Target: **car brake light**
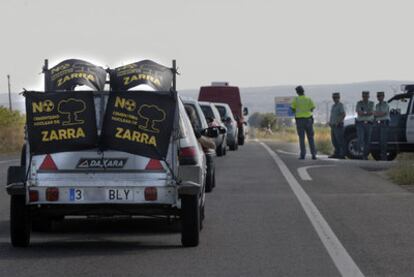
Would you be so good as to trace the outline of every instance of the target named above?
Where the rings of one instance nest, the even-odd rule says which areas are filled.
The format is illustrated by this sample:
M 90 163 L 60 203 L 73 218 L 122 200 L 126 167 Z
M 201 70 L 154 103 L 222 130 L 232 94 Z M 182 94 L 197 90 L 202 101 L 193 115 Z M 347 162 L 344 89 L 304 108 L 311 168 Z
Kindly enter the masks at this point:
M 145 169 L 146 170 L 162 170 L 164 169 L 160 161 L 161 160 L 151 159 L 148 163 Z
M 49 201 L 58 201 L 59 199 L 59 192 L 58 188 L 52 187 L 46 189 L 46 200 Z
M 179 155 L 179 161 L 181 165 L 194 165 L 198 163 L 197 149 L 194 147 L 183 147 L 185 148 L 180 148 Z
M 38 191 L 34 190 L 30 190 L 29 193 L 29 201 L 32 202 L 37 202 L 39 199 L 39 195 Z
M 41 165 L 39 169 L 42 170 L 51 170 L 55 171 L 58 170 L 58 169 L 50 154 L 47 154 Z
M 157 199 L 157 188 L 155 187 L 146 187 L 145 190 L 145 200 L 148 201 L 156 201 Z

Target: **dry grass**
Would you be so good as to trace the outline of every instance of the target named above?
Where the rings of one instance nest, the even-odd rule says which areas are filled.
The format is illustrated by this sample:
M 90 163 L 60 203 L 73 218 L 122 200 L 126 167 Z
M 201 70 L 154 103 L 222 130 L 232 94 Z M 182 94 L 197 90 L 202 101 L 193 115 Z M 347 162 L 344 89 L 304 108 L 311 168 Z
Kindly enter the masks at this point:
M 299 141 L 298 140 L 297 134 L 295 128 L 284 128 L 277 131 L 273 131 L 272 133 L 267 132 L 264 130 L 260 129 L 256 129 L 254 130 L 255 138 L 268 140 L 272 140 L 284 142 L 290 142 L 290 143 Z
M 23 143 L 24 137 L 24 117 L 18 112 L 10 112 L 7 108 L 0 107 L 0 153 L 11 153 L 20 151 Z
M 281 142 L 298 143 L 298 138 L 297 133 L 295 127 L 290 127 L 288 128 L 283 128 L 279 130 L 275 131 L 271 134 L 263 130 L 255 129 L 255 137 L 259 139 L 280 141 Z M 331 143 L 330 128 L 328 127 L 315 127 L 315 142 L 318 153 L 325 154 L 331 154 L 333 150 L 333 147 Z
M 387 171 L 388 176 L 396 183 L 400 185 L 414 185 L 414 154 L 412 153 L 403 153 L 398 156 L 397 164 Z
M 322 154 L 328 154 L 328 155 L 333 153 L 333 147 L 331 141 L 331 131 L 329 127 L 316 127 L 315 130 L 315 141 L 316 147 L 318 152 Z

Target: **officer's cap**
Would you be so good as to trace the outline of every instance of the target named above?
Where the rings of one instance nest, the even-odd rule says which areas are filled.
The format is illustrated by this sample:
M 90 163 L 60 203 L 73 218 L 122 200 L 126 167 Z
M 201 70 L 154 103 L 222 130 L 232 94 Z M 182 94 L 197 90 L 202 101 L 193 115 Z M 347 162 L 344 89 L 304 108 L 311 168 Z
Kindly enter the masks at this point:
M 368 91 L 362 91 L 362 96 L 369 96 L 370 92 Z
M 334 92 L 333 94 L 332 92 L 332 97 L 340 97 L 340 93 L 338 92 Z
M 297 86 L 295 89 L 297 93 L 304 93 L 304 88 L 301 86 Z
M 384 96 L 385 95 L 383 91 L 378 91 L 377 94 L 377 96 Z

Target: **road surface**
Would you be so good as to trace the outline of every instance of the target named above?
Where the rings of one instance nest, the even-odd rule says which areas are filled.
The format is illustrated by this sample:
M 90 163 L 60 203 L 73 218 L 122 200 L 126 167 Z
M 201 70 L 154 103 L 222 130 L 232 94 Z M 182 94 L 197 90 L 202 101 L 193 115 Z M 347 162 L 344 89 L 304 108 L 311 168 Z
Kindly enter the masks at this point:
M 183 248 L 180 244 L 179 226 L 159 220 L 137 219 L 132 222 L 125 219 L 86 220 L 74 219 L 56 224 L 53 233 L 33 233 L 31 247 L 26 249 L 13 249 L 9 242 L 9 199 L 4 189 L 0 190 L 0 276 L 224 276 L 352 276 L 414 276 L 414 194 L 389 182 L 375 172 L 365 170 L 352 163 L 343 163 L 324 159 L 300 161 L 285 149 L 285 145 L 267 142 L 268 149 L 259 142 L 251 141 L 236 152 L 228 152 L 228 156 L 217 159 L 217 186 L 213 192 L 207 195 L 206 216 L 199 246 L 195 248 Z M 5 184 L 7 167 L 18 162 L 12 157 L 0 159 L 0 182 Z

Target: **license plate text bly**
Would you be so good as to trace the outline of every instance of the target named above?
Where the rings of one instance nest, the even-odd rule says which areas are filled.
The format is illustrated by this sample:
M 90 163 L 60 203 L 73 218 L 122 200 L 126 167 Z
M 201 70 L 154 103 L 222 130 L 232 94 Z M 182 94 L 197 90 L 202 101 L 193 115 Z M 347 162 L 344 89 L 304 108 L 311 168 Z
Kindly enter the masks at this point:
M 114 201 L 132 201 L 133 199 L 133 194 L 131 190 L 127 189 L 108 189 L 107 192 L 107 200 Z

